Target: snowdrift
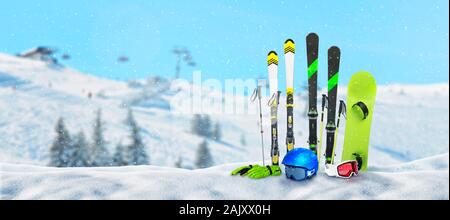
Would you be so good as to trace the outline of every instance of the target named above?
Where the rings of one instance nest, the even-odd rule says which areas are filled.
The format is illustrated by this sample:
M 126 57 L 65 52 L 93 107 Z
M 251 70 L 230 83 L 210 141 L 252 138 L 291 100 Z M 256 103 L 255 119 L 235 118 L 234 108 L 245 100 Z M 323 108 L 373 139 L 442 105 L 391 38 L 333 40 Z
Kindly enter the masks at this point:
M 248 199 L 252 200 L 261 199 L 287 199 L 291 200 L 310 199 L 449 199 L 449 153 L 397 165 L 369 167 L 369 172 L 348 180 L 328 177 L 322 172 L 308 182 L 297 182 L 289 180 L 283 176 L 279 177 L 272 177 L 260 180 L 253 180 L 238 176 L 230 176 L 230 170 L 247 163 L 228 164 L 200 170 L 189 170 L 151 166 L 124 167 L 110 168 L 52 168 L 27 165 L 7 164 L 0 164 L 0 199 L 140 199 L 192 199 L 196 200 L 211 199 Z

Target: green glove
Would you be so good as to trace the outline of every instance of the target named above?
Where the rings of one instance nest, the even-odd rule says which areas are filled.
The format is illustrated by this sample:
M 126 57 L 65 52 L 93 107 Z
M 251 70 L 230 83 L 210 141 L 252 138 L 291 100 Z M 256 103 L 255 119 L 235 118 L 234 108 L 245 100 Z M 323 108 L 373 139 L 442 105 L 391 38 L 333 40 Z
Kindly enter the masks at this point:
M 254 168 L 261 167 L 258 165 L 246 165 L 248 166 L 243 166 L 236 169 L 231 172 L 231 175 L 235 175 L 240 174 L 242 176 L 246 175 L 248 172 L 250 170 Z
M 277 165 L 271 165 L 273 166 L 257 167 L 252 168 L 254 169 L 249 170 L 247 176 L 250 178 L 255 179 L 259 179 L 264 178 L 270 176 L 280 176 L 281 174 L 281 170 L 279 166 Z

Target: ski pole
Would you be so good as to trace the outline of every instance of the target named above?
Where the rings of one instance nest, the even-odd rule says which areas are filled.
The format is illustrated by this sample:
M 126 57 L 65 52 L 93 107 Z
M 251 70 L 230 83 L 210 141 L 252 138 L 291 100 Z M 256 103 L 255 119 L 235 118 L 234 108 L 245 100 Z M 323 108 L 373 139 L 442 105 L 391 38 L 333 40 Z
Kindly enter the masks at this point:
M 263 166 L 265 166 L 264 148 L 263 128 L 262 122 L 262 112 L 261 89 L 261 85 L 258 85 L 256 89 L 254 91 L 251 98 L 253 102 L 257 98 L 258 98 L 259 104 L 259 110 L 260 126 L 261 142 L 262 156 L 263 162 Z
M 318 159 L 320 162 L 321 152 L 322 142 L 323 136 L 324 118 L 324 114 L 327 101 L 327 95 L 323 94 L 322 95 L 322 100 L 321 113 L 320 130 L 319 145 L 318 143 L 317 154 Z
M 337 141 L 339 127 L 341 114 L 345 117 L 346 107 L 345 102 L 342 100 L 340 100 L 339 108 L 338 113 L 338 117 L 336 126 L 335 139 L 334 137 L 335 141 L 334 144 L 333 149 L 336 149 L 336 145 Z M 335 156 L 333 151 L 333 162 L 334 160 L 334 156 Z

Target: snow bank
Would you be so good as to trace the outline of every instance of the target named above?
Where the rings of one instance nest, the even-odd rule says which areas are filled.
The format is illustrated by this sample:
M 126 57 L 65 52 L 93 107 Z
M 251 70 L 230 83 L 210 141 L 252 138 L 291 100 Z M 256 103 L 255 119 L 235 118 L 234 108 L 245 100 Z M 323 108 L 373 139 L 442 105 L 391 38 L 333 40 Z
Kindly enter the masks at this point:
M 243 177 L 228 175 L 231 170 L 243 164 L 230 164 L 199 170 L 188 170 L 150 166 L 106 168 L 54 168 L 12 164 L 0 164 L 0 199 L 196 199 L 300 199 L 449 199 L 449 153 L 398 165 L 378 167 L 369 167 L 370 171 L 359 176 L 348 180 L 327 177 L 324 173 L 320 173 L 310 181 L 304 182 L 297 182 L 289 180 L 284 177 L 272 177 L 260 180 L 253 180 Z

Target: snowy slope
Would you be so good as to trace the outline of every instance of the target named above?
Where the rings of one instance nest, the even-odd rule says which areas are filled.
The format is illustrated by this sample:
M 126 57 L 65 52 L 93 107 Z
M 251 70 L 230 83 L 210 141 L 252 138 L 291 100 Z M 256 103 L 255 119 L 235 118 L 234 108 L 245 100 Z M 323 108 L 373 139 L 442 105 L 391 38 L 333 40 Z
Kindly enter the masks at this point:
M 0 53 L 0 134 L 0 162 L 46 165 L 48 161 L 48 150 L 54 137 L 54 126 L 58 117 L 63 116 L 72 135 L 82 129 L 89 138 L 96 110 L 101 108 L 106 125 L 105 136 L 111 152 L 119 141 L 126 142 L 128 133 L 123 122 L 126 116 L 126 107 L 131 105 L 142 131 L 142 135 L 147 147 L 152 165 L 171 167 L 181 156 L 185 167 L 193 167 L 196 146 L 204 139 L 190 133 L 190 122 L 193 114 L 175 114 L 169 108 L 171 100 L 180 95 L 187 96 L 192 88 L 189 84 L 173 88 L 164 81 L 142 88 L 138 86 L 128 86 L 126 82 L 104 79 L 81 73 L 73 69 L 50 66 L 42 62 L 23 59 Z M 448 83 L 430 85 L 395 85 L 379 86 L 373 121 L 369 166 L 381 166 L 402 163 L 448 152 L 449 140 L 449 94 Z M 222 125 L 223 141 L 210 141 L 210 147 L 216 164 L 259 160 L 261 155 L 258 125 L 258 118 L 256 114 L 211 114 L 212 120 Z M 304 111 L 306 102 L 295 96 L 295 135 L 297 147 L 307 146 L 307 120 Z M 285 154 L 284 140 L 285 132 L 285 106 L 282 100 L 279 111 L 280 145 L 281 155 Z M 337 149 L 338 159 L 343 141 L 345 122 L 339 132 Z M 264 124 L 265 134 L 269 131 L 268 108 L 264 108 Z M 248 97 L 234 97 L 241 100 L 254 110 L 255 105 L 248 102 Z M 266 158 L 268 158 L 270 137 L 265 135 L 266 151 Z M 339 96 L 345 100 L 346 87 L 339 87 Z M 248 145 L 242 145 L 239 140 L 244 134 Z M 91 100 L 87 96 L 90 91 L 93 95 Z M 216 91 L 208 96 L 219 96 Z
M 138 122 L 142 129 L 141 133 L 146 144 L 153 165 L 172 166 L 181 156 L 186 167 L 193 167 L 192 162 L 195 157 L 195 149 L 203 139 L 190 133 L 190 122 L 193 115 L 173 115 L 169 110 L 169 98 L 175 93 L 167 89 L 165 85 L 159 85 L 161 91 L 155 96 L 151 96 L 152 92 L 158 91 L 159 88 L 147 89 L 128 87 L 126 82 L 122 82 L 104 79 L 80 73 L 69 68 L 49 66 L 45 63 L 0 54 L 0 131 L 1 135 L 0 156 L 0 161 L 20 162 L 46 165 L 48 161 L 48 150 L 54 137 L 54 127 L 57 119 L 62 115 L 72 135 L 82 129 L 89 138 L 96 110 L 101 108 L 106 126 L 105 137 L 111 153 L 119 142 L 127 142 L 128 132 L 124 123 L 127 105 L 131 104 Z M 210 141 L 216 163 L 239 161 L 240 157 L 234 157 L 244 151 L 240 146 L 236 146 L 239 140 L 233 143 Z M 233 129 L 233 123 L 227 123 L 226 127 Z M 88 93 L 92 93 L 92 100 L 87 97 Z
M 210 199 L 357 199 L 449 199 L 449 153 L 399 165 L 372 167 L 372 171 L 364 173 L 357 177 L 347 180 L 328 177 L 323 173 L 306 182 L 297 182 L 289 180 L 283 176 L 256 180 L 237 176 L 231 177 L 229 171 L 245 163 L 231 164 L 193 171 L 181 169 L 146 166 L 111 168 L 55 168 L 0 163 L 0 199 L 193 199 L 197 200 Z

